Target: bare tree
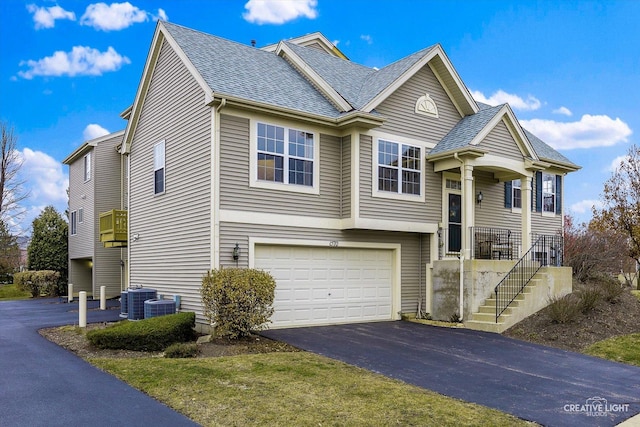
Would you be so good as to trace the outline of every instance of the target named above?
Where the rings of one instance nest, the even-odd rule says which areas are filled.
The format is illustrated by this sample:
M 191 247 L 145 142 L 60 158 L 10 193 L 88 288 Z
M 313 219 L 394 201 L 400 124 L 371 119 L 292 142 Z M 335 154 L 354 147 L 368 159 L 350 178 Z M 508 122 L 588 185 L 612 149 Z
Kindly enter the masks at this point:
M 603 205 L 601 209 L 593 209 L 594 217 L 592 221 L 593 228 L 608 229 L 625 237 L 627 254 L 635 262 L 636 266 L 640 265 L 640 146 L 633 145 L 612 175 L 605 183 L 602 197 Z
M 17 149 L 17 139 L 14 134 L 14 129 L 4 122 L 0 122 L 0 219 L 9 227 L 15 226 L 22 219 L 26 209 L 21 206 L 21 202 L 29 196 L 29 192 L 24 190 L 24 181 L 20 179 L 19 174 L 23 161 Z

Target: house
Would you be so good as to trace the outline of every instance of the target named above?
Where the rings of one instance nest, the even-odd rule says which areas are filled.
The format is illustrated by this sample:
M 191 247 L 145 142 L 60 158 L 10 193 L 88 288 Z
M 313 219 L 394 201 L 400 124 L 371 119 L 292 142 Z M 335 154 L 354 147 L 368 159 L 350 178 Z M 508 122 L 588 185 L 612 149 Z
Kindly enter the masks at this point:
M 564 177 L 580 167 L 522 128 L 509 105 L 489 106 L 475 102 L 441 46 L 433 45 L 377 70 L 354 63 L 318 32 L 259 49 L 166 22 L 158 22 L 133 106 L 122 115 L 129 120 L 119 149 L 128 166 L 128 272 L 130 284 L 157 289 L 161 295 L 181 295 L 181 310 L 196 311 L 199 323 L 204 323 L 199 290 L 203 274 L 212 267 L 253 267 L 270 271 L 277 283 L 272 327 L 282 327 L 399 319 L 403 316 L 428 313 L 435 319 L 462 318 L 469 327 L 499 331 L 546 305 L 549 297 L 571 291 L 571 269 L 561 267 Z M 106 210 L 122 207 L 116 199 Z
M 85 291 L 88 295 L 97 298 L 100 294 L 100 287 L 105 286 L 107 297 L 119 296 L 122 288 L 127 286 L 124 266 L 126 258 L 126 244 L 116 244 L 104 245 L 100 239 L 101 220 L 100 213 L 121 208 L 123 189 L 122 164 L 124 160 L 118 150 L 125 132 L 120 131 L 85 142 L 62 162 L 69 166 L 69 281 L 73 286 L 73 292 Z M 126 222 L 124 228 L 126 241 Z

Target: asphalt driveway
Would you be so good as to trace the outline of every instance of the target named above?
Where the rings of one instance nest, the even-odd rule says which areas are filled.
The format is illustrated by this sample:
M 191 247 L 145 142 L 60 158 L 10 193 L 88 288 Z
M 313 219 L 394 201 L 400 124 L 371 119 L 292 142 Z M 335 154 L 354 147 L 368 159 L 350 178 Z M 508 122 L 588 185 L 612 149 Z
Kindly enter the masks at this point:
M 75 426 L 110 427 L 115 425 L 128 426 L 196 426 L 197 424 L 121 381 L 97 369 L 78 357 L 41 337 L 37 332 L 39 328 L 78 323 L 77 303 L 61 303 L 57 298 L 19 301 L 0 301 L 0 427 Z M 87 323 L 118 320 L 119 309 L 100 311 L 91 309 L 99 306 L 99 301 L 89 301 L 88 306 Z
M 463 329 L 442 328 L 407 322 L 387 322 L 273 330 L 262 332 L 269 338 L 284 341 L 299 348 L 339 360 L 449 396 L 491 407 L 546 426 L 613 426 L 640 413 L 640 368 L 507 338 L 500 335 Z

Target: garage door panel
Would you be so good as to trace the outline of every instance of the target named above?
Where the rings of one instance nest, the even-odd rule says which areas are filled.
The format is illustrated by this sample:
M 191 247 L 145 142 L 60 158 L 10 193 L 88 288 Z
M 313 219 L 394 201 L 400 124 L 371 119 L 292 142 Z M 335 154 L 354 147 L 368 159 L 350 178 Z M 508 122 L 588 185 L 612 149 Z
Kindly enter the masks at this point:
M 276 280 L 276 289 L 274 305 L 273 327 L 279 327 L 366 321 L 391 319 L 392 279 L 392 250 L 342 248 L 314 248 L 287 246 L 266 246 L 257 245 L 254 258 L 256 267 L 270 272 Z

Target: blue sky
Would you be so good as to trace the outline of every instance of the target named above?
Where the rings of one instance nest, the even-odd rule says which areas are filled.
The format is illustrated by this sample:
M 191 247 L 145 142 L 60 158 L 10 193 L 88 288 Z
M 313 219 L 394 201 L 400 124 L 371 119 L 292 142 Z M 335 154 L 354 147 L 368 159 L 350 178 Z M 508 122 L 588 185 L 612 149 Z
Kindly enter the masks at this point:
M 371 67 L 381 67 L 434 43 L 440 43 L 475 99 L 495 105 L 508 101 L 523 125 L 583 168 L 566 179 L 565 206 L 580 222 L 590 219 L 590 207 L 599 200 L 604 182 L 631 144 L 640 144 L 640 1 L 476 1 L 246 0 L 205 1 L 201 0 L 135 0 L 123 3 L 103 3 L 74 0 L 1 1 L 0 8 L 0 119 L 14 127 L 23 161 L 23 175 L 31 192 L 23 225 L 27 227 L 46 205 L 52 204 L 62 213 L 67 205 L 68 168 L 60 162 L 84 141 L 126 127 L 119 114 L 132 104 L 158 18 L 247 44 L 254 39 L 259 47 L 319 30 L 353 61 Z

